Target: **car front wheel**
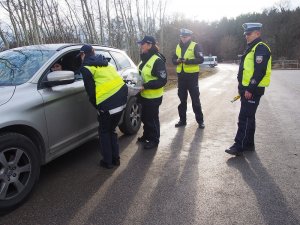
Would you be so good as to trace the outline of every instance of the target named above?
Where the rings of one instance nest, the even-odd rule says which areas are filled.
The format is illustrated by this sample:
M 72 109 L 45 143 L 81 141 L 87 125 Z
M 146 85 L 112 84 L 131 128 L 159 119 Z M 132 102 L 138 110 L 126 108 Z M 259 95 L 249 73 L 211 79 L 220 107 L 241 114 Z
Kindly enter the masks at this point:
M 135 97 L 131 97 L 128 101 L 125 109 L 123 115 L 123 120 L 121 124 L 119 125 L 119 129 L 125 134 L 129 135 L 134 134 L 136 134 L 140 128 L 141 124 L 141 106 L 138 102 L 137 104 L 137 98 Z
M 0 204 L 0 211 L 3 211 L 11 209 L 18 205 L 25 200 L 32 190 L 37 181 L 39 176 L 40 168 L 36 147 L 30 139 L 23 135 L 15 133 L 5 133 L 0 135 Z

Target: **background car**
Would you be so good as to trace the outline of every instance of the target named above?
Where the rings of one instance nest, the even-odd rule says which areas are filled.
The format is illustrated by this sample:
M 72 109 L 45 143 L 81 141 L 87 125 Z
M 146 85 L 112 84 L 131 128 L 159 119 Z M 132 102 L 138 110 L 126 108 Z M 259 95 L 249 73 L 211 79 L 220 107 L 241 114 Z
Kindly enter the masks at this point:
M 204 62 L 200 65 L 207 65 L 211 67 L 212 68 L 218 65 L 218 61 L 217 56 L 204 56 Z
M 45 164 L 93 138 L 97 137 L 98 124 L 96 111 L 89 102 L 79 69 L 81 65 L 80 59 L 76 57 L 82 45 L 66 44 L 47 44 L 49 45 L 30 46 L 12 49 L 0 53 L 0 210 L 6 210 L 14 207 L 21 203 L 31 192 L 38 179 L 41 165 Z M 141 107 L 136 101 L 135 95 L 138 91 L 134 86 L 138 78 L 137 68 L 130 58 L 121 50 L 93 45 L 97 54 L 101 54 L 110 59 L 110 63 L 114 65 L 123 79 L 130 83 L 128 101 L 119 125 L 120 130 L 126 134 L 134 134 L 139 130 L 141 123 Z M 58 62 L 62 65 L 62 71 L 51 71 L 51 67 Z

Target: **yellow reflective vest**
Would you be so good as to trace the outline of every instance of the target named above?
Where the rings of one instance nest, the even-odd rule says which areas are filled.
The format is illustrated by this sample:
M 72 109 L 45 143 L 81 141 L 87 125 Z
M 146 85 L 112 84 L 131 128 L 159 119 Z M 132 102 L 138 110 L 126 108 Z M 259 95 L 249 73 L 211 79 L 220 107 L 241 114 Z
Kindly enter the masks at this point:
M 254 46 L 246 56 L 244 60 L 243 69 L 244 67 L 243 74 L 242 85 L 245 86 L 249 86 L 249 84 L 254 73 L 254 63 L 256 59 L 254 58 L 255 52 L 256 49 L 259 44 L 262 44 L 266 46 L 269 50 L 271 52 L 270 48 L 263 42 L 259 42 Z M 271 70 L 272 57 L 270 56 L 267 66 L 266 72 L 263 78 L 258 85 L 258 87 L 265 87 L 269 86 L 270 82 Z
M 177 73 L 181 73 L 182 71 L 186 73 L 195 73 L 200 71 L 200 66 L 197 64 L 192 64 L 188 65 L 183 63 L 179 63 L 177 66 L 176 71 Z M 195 59 L 194 48 L 197 43 L 192 41 L 189 45 L 183 57 L 185 59 Z M 178 58 L 182 58 L 182 50 L 179 44 L 178 44 L 176 48 L 176 54 Z
M 141 75 L 143 79 L 144 83 L 146 83 L 152 80 L 157 80 L 158 78 L 154 76 L 152 76 L 151 72 L 153 68 L 155 62 L 159 57 L 155 54 L 146 62 L 141 71 Z M 141 91 L 141 96 L 148 99 L 158 98 L 162 96 L 163 94 L 163 87 L 156 89 L 145 89 Z M 141 61 L 138 67 L 138 69 L 141 63 Z
M 95 86 L 96 102 L 97 105 L 101 103 L 113 95 L 121 89 L 121 88 L 125 83 L 121 77 L 113 66 L 109 64 L 108 66 L 97 67 L 95 66 L 85 66 L 92 74 L 95 82 Z

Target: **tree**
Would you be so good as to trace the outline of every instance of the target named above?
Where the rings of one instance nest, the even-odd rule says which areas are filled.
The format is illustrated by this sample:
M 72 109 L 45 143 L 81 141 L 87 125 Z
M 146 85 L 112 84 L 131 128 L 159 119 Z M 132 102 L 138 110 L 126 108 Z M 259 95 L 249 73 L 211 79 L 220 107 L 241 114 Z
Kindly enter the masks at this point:
M 139 61 L 139 51 L 136 42 L 146 34 L 155 36 L 159 42 L 160 50 L 169 58 L 174 54 L 174 50 L 179 39 L 179 29 L 185 27 L 194 31 L 194 40 L 202 45 L 205 54 L 212 54 L 228 60 L 234 59 L 245 50 L 246 43 L 243 35 L 242 24 L 249 21 L 263 23 L 263 39 L 271 46 L 273 58 L 285 57 L 289 59 L 299 58 L 300 22 L 300 7 L 293 10 L 289 9 L 289 1 L 284 0 L 270 9 L 266 9 L 261 13 L 255 13 L 243 14 L 233 19 L 223 18 L 218 21 L 212 22 L 194 21 L 186 19 L 182 14 L 175 14 L 167 18 L 165 14 L 169 1 L 165 0 L 115 0 L 111 1 L 91 0 L 60 1 L 56 0 L 0 0 L 0 5 L 7 13 L 10 22 L 0 20 L 0 37 L 6 47 L 13 47 L 25 45 L 48 43 L 75 42 L 91 43 L 115 46 L 126 50 L 135 62 Z

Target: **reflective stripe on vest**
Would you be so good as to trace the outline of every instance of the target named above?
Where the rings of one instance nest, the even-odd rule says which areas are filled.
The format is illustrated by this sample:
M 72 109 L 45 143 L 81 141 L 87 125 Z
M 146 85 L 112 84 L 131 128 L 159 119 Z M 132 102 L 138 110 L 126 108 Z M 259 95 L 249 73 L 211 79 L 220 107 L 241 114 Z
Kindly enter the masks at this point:
M 271 52 L 270 48 L 264 43 L 262 42 L 260 42 L 256 44 L 246 56 L 244 60 L 243 69 L 244 67 L 243 74 L 242 85 L 245 86 L 249 86 L 249 84 L 254 73 L 254 62 L 256 59 L 254 58 L 256 47 L 260 44 L 262 44 L 266 46 L 269 50 Z M 258 85 L 258 87 L 265 87 L 269 86 L 270 82 L 271 71 L 271 67 L 272 57 L 270 56 L 267 66 L 266 73 L 261 81 Z
M 200 66 L 197 64 L 191 64 L 189 65 L 181 63 L 177 65 L 176 71 L 177 73 L 181 73 L 182 72 L 182 68 L 185 73 L 195 73 L 200 71 Z M 196 47 L 196 42 L 191 42 L 188 47 L 183 57 L 185 59 L 195 59 L 194 51 L 195 45 Z M 182 50 L 179 44 L 178 44 L 176 48 L 176 54 L 178 58 L 182 58 L 182 54 L 181 56 Z
M 141 72 L 144 83 L 146 83 L 152 80 L 156 80 L 159 78 L 152 76 L 151 72 L 153 68 L 155 61 L 159 58 L 157 55 L 153 55 L 146 63 L 143 68 Z M 161 97 L 163 94 L 163 87 L 156 89 L 145 89 L 141 91 L 141 95 L 142 97 L 150 99 L 157 98 Z M 139 69 L 141 62 L 138 67 Z
M 99 67 L 93 66 L 84 66 L 92 73 L 95 83 L 96 103 L 97 105 L 104 101 L 113 95 L 118 91 L 119 91 L 124 84 L 125 84 L 123 80 L 112 65 L 108 65 L 108 66 Z

